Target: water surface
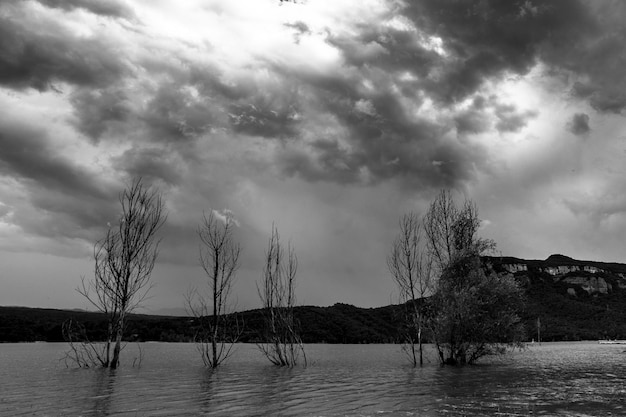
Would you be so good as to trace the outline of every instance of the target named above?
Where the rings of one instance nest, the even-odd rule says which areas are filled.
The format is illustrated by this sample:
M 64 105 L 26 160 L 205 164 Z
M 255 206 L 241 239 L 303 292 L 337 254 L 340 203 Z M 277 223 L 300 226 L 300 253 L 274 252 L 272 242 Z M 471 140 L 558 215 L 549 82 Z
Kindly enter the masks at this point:
M 531 346 L 527 349 L 502 358 L 488 360 L 477 366 L 462 368 L 439 367 L 431 353 L 428 364 L 421 368 L 411 368 L 399 347 L 394 345 L 310 345 L 306 346 L 310 364 L 307 368 L 281 369 L 270 365 L 253 345 L 240 345 L 231 360 L 215 373 L 204 368 L 193 344 L 142 343 L 143 359 L 141 367 L 130 366 L 137 355 L 137 345 L 128 345 L 122 356 L 122 367 L 116 371 L 67 368 L 61 359 L 66 348 L 64 344 L 0 344 L 0 416 L 248 416 L 252 415 L 319 416 L 551 415 L 626 415 L 626 346 L 588 343 L 551 343 Z

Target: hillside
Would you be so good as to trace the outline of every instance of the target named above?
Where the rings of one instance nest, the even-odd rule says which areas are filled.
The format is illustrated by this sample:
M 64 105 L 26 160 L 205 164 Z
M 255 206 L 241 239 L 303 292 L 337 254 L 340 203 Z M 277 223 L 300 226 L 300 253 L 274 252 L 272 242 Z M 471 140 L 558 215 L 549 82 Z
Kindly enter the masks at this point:
M 537 337 L 537 318 L 540 322 L 542 340 L 575 340 L 626 339 L 626 264 L 576 260 L 562 255 L 553 255 L 544 260 L 527 260 L 511 257 L 486 257 L 482 260 L 499 274 L 512 274 L 521 284 L 526 291 L 527 307 L 522 316 L 525 321 L 529 340 Z M 396 305 L 377 308 L 362 308 L 340 303 L 329 307 L 299 306 L 294 313 L 301 324 L 303 342 L 310 343 L 391 343 L 398 340 L 398 320 L 404 307 Z M 97 313 L 78 311 L 13 307 L 0 307 L 0 342 L 62 341 L 61 324 L 70 318 L 84 324 L 93 340 L 101 338 L 105 331 L 104 317 Z M 131 315 L 128 324 L 129 339 L 141 341 L 191 341 L 194 334 L 194 322 L 192 318 L 148 315 Z M 258 340 L 262 323 L 261 310 L 251 310 L 240 313 L 245 324 L 244 343 Z
M 295 309 L 295 315 L 302 325 L 302 338 L 304 342 L 341 343 L 393 343 L 397 335 L 394 316 L 400 312 L 400 306 L 392 306 L 370 309 L 359 308 L 344 304 L 337 304 L 329 307 L 301 306 Z M 71 319 L 84 324 L 91 340 L 103 339 L 106 331 L 105 317 L 101 314 L 92 312 L 18 307 L 0 307 L 0 342 L 24 342 L 43 341 L 54 342 L 63 341 L 61 325 L 64 321 Z M 140 341 L 164 341 L 168 342 L 191 341 L 194 335 L 194 320 L 188 317 L 177 317 L 142 315 L 132 314 L 129 318 L 127 325 L 129 339 Z M 260 309 L 241 312 L 245 330 L 242 338 L 242 342 L 256 342 L 259 338 L 259 331 L 262 327 L 262 317 Z
M 525 321 L 529 338 L 537 338 L 537 318 L 541 326 L 541 336 L 543 340 L 575 340 L 626 339 L 626 264 L 576 260 L 562 255 L 552 255 L 545 260 L 526 260 L 510 257 L 489 257 L 485 258 L 499 274 L 512 274 L 525 287 L 527 298 L 527 308 L 523 315 Z

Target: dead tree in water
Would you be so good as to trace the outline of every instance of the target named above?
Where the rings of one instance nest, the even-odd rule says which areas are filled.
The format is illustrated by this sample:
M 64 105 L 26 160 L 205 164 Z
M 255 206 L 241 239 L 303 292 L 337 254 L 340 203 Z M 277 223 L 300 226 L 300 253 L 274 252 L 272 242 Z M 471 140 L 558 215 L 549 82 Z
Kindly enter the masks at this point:
M 419 364 L 423 366 L 423 354 L 422 337 L 425 321 L 425 316 L 423 310 L 423 299 L 431 289 L 431 262 L 421 241 L 422 224 L 416 213 L 411 212 L 402 216 L 399 222 L 400 230 L 398 235 L 392 245 L 392 249 L 387 259 L 388 267 L 400 291 L 400 301 L 404 304 L 406 309 L 402 335 L 404 343 L 403 348 L 414 366 L 417 366 L 419 352 Z M 419 349 L 416 353 L 416 344 Z
M 295 281 L 297 269 L 297 258 L 291 245 L 287 246 L 286 260 L 283 247 L 280 241 L 277 229 L 272 226 L 272 233 L 268 243 L 262 280 L 257 289 L 262 302 L 265 327 L 264 342 L 258 344 L 259 348 L 273 365 L 292 367 L 297 365 L 301 354 L 304 366 L 308 365 L 306 355 L 302 341 L 299 335 L 298 324 L 294 318 L 295 294 Z
M 218 219 L 212 210 L 209 215 L 203 217 L 203 221 L 197 232 L 201 242 L 200 249 L 200 263 L 208 278 L 208 294 L 203 294 L 196 290 L 191 290 L 187 297 L 187 306 L 199 325 L 196 340 L 205 366 L 216 368 L 231 356 L 234 344 L 240 339 L 243 329 L 229 302 L 229 298 L 236 273 L 239 265 L 240 245 L 233 240 L 233 228 L 236 224 L 230 212 L 226 212 L 223 219 Z
M 68 341 L 74 353 L 70 355 L 79 366 L 100 366 L 115 369 L 119 364 L 121 347 L 127 316 L 142 303 L 151 287 L 150 277 L 157 258 L 159 241 L 155 235 L 167 219 L 161 194 L 156 190 L 144 185 L 141 179 L 137 179 L 119 195 L 122 212 L 117 226 L 109 227 L 104 238 L 94 245 L 95 272 L 93 280 L 87 282 L 83 277 L 81 286 L 76 290 L 82 295 L 95 307 L 108 318 L 107 339 L 99 349 L 85 339 L 77 345 L 77 340 L 70 337 Z M 67 334 L 75 336 L 81 332 L 72 331 L 72 326 L 68 325 Z

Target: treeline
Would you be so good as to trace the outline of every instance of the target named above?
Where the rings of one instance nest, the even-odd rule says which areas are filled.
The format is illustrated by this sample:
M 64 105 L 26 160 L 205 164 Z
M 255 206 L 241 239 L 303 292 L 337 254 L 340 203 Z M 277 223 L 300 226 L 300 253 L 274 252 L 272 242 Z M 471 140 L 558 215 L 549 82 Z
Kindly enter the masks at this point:
M 391 306 L 367 309 L 345 304 L 337 304 L 329 307 L 303 306 L 295 307 L 294 314 L 301 331 L 303 343 L 395 343 L 397 339 L 397 318 L 401 312 L 401 306 Z M 104 314 L 92 312 L 18 307 L 0 307 L 0 342 L 33 342 L 37 341 L 56 342 L 63 342 L 62 326 L 68 319 L 83 324 L 90 340 L 105 340 L 107 333 L 107 320 Z M 197 320 L 192 317 L 179 317 L 132 314 L 128 317 L 125 340 L 130 341 L 189 342 L 194 341 L 197 329 Z M 243 323 L 243 332 L 240 342 L 257 342 L 263 333 L 263 317 L 259 309 L 239 313 Z
M 101 313 L 76 310 L 65 310 L 17 307 L 0 307 L 0 342 L 32 342 L 36 341 L 57 342 L 64 342 L 62 327 L 69 319 L 80 323 L 85 327 L 87 334 L 91 340 L 104 340 L 107 332 L 107 317 Z M 127 340 L 148 341 L 162 341 L 169 342 L 190 340 L 193 336 L 191 323 L 189 318 L 179 317 L 131 314 L 127 325 L 128 333 Z
M 569 296 L 566 290 L 573 285 L 554 281 L 553 277 L 531 267 L 527 273 L 517 273 L 516 277 L 523 283 L 527 299 L 526 308 L 522 313 L 529 341 L 537 338 L 537 318 L 540 318 L 542 340 L 547 341 L 626 339 L 626 291 L 615 285 L 609 294 Z M 330 307 L 300 306 L 294 309 L 295 316 L 300 325 L 301 336 L 304 343 L 399 343 L 399 319 L 403 312 L 403 306 L 393 305 L 377 308 L 361 308 L 346 304 L 336 304 Z M 106 334 L 106 319 L 104 315 L 92 312 L 18 307 L 0 307 L 0 342 L 32 342 L 36 341 L 63 342 L 62 323 L 70 319 L 83 323 L 91 340 L 102 340 Z M 191 317 L 178 317 L 135 314 L 129 316 L 126 340 L 134 341 L 191 342 L 195 335 L 195 319 Z M 245 327 L 240 342 L 256 343 L 263 328 L 263 318 L 260 310 L 250 310 L 240 313 Z

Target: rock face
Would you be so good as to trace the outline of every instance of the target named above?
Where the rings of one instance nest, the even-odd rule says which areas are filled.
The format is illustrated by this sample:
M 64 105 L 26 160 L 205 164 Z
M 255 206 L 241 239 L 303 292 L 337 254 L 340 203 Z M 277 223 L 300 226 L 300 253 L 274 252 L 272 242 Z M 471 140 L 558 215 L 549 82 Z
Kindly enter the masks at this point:
M 501 272 L 515 275 L 519 282 L 523 284 L 530 275 L 539 273 L 550 276 L 554 283 L 568 284 L 567 294 L 574 297 L 583 294 L 581 291 L 594 295 L 611 293 L 615 290 L 626 290 L 626 265 L 622 264 L 575 260 L 563 255 L 552 255 L 544 260 L 527 260 L 511 257 L 489 258 L 491 265 L 498 265 Z
M 606 282 L 605 278 L 599 277 L 568 276 L 561 279 L 561 281 L 571 284 L 578 285 L 585 291 L 590 294 L 597 293 L 606 294 L 610 291 L 612 291 L 612 285 Z
M 554 276 L 561 275 L 574 272 L 583 271 L 588 272 L 593 274 L 602 272 L 606 272 L 601 269 L 594 266 L 588 265 L 562 265 L 560 266 L 549 266 L 541 268 L 542 271 Z
M 518 272 L 527 271 L 527 265 L 522 263 L 511 263 L 509 264 L 502 264 L 503 268 L 509 272 L 512 273 Z

